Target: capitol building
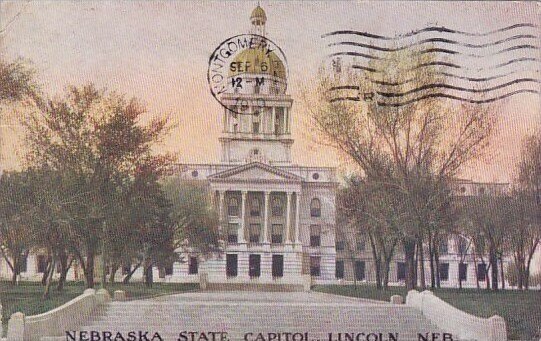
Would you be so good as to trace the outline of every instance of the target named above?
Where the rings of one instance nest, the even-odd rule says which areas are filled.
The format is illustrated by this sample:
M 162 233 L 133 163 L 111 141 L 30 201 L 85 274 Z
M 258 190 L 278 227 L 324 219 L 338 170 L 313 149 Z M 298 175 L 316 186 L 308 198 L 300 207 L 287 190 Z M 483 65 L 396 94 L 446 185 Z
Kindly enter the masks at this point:
M 226 244 L 224 254 L 202 261 L 197 272 L 206 274 L 209 284 L 222 283 L 238 284 L 243 283 L 301 285 L 312 278 L 315 283 L 335 280 L 335 197 L 337 186 L 335 169 L 324 167 L 305 167 L 294 164 L 291 155 L 292 138 L 291 127 L 295 113 L 292 109 L 293 100 L 287 93 L 286 67 L 275 53 L 263 54 L 256 49 L 247 49 L 236 54 L 233 64 L 244 64 L 253 65 L 252 72 L 230 72 L 229 77 L 242 76 L 246 85 L 234 93 L 222 95 L 222 101 L 228 101 L 228 97 L 242 98 L 244 104 L 243 113 L 223 108 L 223 130 L 220 139 L 220 162 L 215 164 L 185 164 L 179 165 L 181 179 L 208 183 L 219 217 Z M 264 36 L 267 18 L 264 10 L 258 5 L 250 16 L 252 28 L 250 33 Z M 197 260 L 189 256 L 189 261 L 178 266 L 188 268 Z M 259 85 L 255 81 L 256 77 L 272 80 Z M 261 62 L 271 66 L 264 71 L 257 67 Z

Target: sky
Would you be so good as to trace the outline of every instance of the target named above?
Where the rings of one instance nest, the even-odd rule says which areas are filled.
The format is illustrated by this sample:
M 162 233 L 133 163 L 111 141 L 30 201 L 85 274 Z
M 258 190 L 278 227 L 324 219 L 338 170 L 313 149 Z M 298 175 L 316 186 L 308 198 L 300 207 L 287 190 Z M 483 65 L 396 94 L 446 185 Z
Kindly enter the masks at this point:
M 0 5 L 0 28 L 7 28 L 0 38 L 0 54 L 9 59 L 21 57 L 31 61 L 43 90 L 52 95 L 60 95 L 68 84 L 80 85 L 88 82 L 141 99 L 147 105 L 149 116 L 169 114 L 178 126 L 159 148 L 178 153 L 180 163 L 218 162 L 222 108 L 211 95 L 206 79 L 209 56 L 221 42 L 232 36 L 248 32 L 250 27 L 249 16 L 257 1 L 1 1 Z M 301 86 L 313 78 L 326 53 L 321 35 L 334 30 L 348 30 L 366 31 L 384 35 L 393 35 L 432 25 L 439 25 L 470 32 L 486 32 L 521 22 L 541 24 L 541 4 L 536 2 L 442 2 L 294 1 L 260 1 L 267 15 L 267 36 L 281 47 L 287 57 L 289 72 L 289 91 L 293 98 L 293 161 L 301 165 L 333 166 L 345 170 L 344 162 L 333 149 L 316 144 L 306 125 L 306 109 L 300 99 Z M 501 113 L 498 135 L 494 137 L 486 156 L 463 171 L 462 176 L 471 180 L 504 182 L 512 180 L 514 167 L 519 157 L 521 140 L 541 125 L 541 101 L 537 94 L 520 94 L 506 102 Z M 11 115 L 4 115 L 1 129 L 4 169 L 18 168 L 21 153 L 21 129 Z

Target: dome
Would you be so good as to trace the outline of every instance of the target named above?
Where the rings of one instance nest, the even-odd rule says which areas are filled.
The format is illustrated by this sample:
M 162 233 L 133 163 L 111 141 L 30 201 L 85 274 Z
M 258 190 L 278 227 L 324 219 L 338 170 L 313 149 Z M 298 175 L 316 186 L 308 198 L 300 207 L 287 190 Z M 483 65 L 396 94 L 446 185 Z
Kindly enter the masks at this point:
M 262 49 L 245 49 L 237 55 L 231 65 L 237 65 L 234 71 L 229 71 L 229 77 L 231 77 L 242 74 L 266 74 L 271 76 L 275 76 L 282 79 L 286 79 L 286 70 L 284 65 L 280 58 L 273 52 L 267 53 Z
M 266 22 L 267 19 L 265 11 L 258 5 L 252 12 L 250 18 L 253 21 L 257 19 L 260 19 L 263 23 Z

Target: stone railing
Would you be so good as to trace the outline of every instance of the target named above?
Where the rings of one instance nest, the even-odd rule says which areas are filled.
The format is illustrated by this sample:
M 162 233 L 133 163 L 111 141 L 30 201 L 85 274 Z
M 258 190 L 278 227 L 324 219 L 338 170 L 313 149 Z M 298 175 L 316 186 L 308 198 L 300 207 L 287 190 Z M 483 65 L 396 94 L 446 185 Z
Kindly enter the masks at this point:
M 420 293 L 414 289 L 408 292 L 406 299 L 406 305 L 414 307 L 420 310 L 424 316 L 440 328 L 453 333 L 460 339 L 466 340 L 489 341 L 503 341 L 507 340 L 506 322 L 502 317 L 495 315 L 489 318 L 481 318 L 467 313 L 452 306 L 435 296 L 429 291 L 424 291 Z
M 31 316 L 26 316 L 22 313 L 18 312 L 13 314 L 8 322 L 7 341 L 39 341 L 41 337 L 52 336 L 61 336 L 65 335 L 66 331 L 74 330 L 82 326 L 95 311 L 102 305 L 106 303 L 110 300 L 110 296 L 105 289 L 101 289 L 96 292 L 94 289 L 86 289 L 83 294 L 64 304 L 48 312 Z

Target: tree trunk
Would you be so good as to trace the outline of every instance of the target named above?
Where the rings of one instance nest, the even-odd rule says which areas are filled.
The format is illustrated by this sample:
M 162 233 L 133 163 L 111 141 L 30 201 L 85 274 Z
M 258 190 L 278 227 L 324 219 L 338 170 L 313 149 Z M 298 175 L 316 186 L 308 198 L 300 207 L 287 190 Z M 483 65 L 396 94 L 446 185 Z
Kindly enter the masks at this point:
M 145 274 L 145 285 L 150 288 L 152 287 L 153 283 L 153 267 L 151 263 L 150 265 L 146 267 L 144 272 Z
M 415 275 L 415 254 L 416 244 L 415 240 L 411 240 L 405 239 L 403 242 L 405 259 L 406 273 L 406 287 L 407 291 L 415 289 L 416 280 Z
M 41 285 L 44 286 L 46 285 L 47 281 L 48 274 L 49 270 L 49 267 L 51 263 L 51 259 L 48 255 L 45 270 L 43 273 L 41 281 Z
M 491 271 L 491 275 L 492 289 L 497 291 L 498 289 L 498 261 L 496 253 L 493 247 L 489 247 L 489 258 L 490 256 L 489 262 L 492 269 Z
M 374 236 L 370 233 L 369 234 L 369 239 L 371 247 L 373 259 L 374 259 L 375 271 L 376 282 L 376 286 L 377 290 L 381 290 L 382 288 L 381 257 L 380 253 L 378 255 L 376 244 L 374 240 Z M 355 280 L 355 273 L 354 275 L 354 282 Z
M 115 283 L 115 277 L 117 270 L 118 272 L 119 266 L 116 262 L 113 262 L 111 265 L 111 271 L 109 279 L 110 284 L 111 283 Z
M 435 275 L 434 270 L 435 272 L 434 259 L 434 254 L 432 245 L 432 241 L 429 240 L 429 262 L 430 272 L 431 288 L 435 288 L 436 285 L 435 280 Z
M 17 277 L 19 273 L 20 261 L 20 256 L 15 256 L 13 260 L 13 269 L 12 274 L 11 285 L 13 286 L 17 285 Z
M 505 277 L 503 263 L 503 256 L 500 256 L 499 259 L 500 266 L 501 282 L 501 288 L 504 289 L 505 289 Z
M 94 286 L 94 265 L 95 255 L 93 250 L 88 250 L 87 252 L 86 265 L 84 268 L 84 272 L 86 284 L 87 288 L 93 288 Z
M 55 270 L 55 261 L 54 256 L 51 263 L 51 265 L 48 270 L 47 280 L 46 283 L 43 295 L 43 299 L 48 299 L 50 295 L 50 289 L 52 282 L 53 275 Z
M 458 276 L 459 289 L 462 289 L 462 280 L 460 274 L 460 270 L 461 266 L 463 263 L 462 259 L 459 263 L 459 267 Z
M 437 288 L 441 288 L 440 268 L 439 257 L 439 251 L 437 250 L 437 246 L 434 246 L 434 250 L 435 266 L 435 272 L 436 286 Z
M 389 280 L 390 264 L 391 260 L 387 258 L 386 258 L 384 263 L 383 272 L 383 287 L 386 291 L 388 289 L 389 285 Z M 393 258 L 391 257 L 390 257 L 391 259 Z
M 68 256 L 65 250 L 61 250 L 58 255 L 58 259 L 60 266 L 60 274 L 59 281 L 57 287 L 57 291 L 62 291 L 66 280 L 68 268 Z
M 422 290 L 426 290 L 425 268 L 424 265 L 424 251 L 423 249 L 422 240 L 420 240 L 418 246 L 419 265 L 420 279 L 420 286 Z

